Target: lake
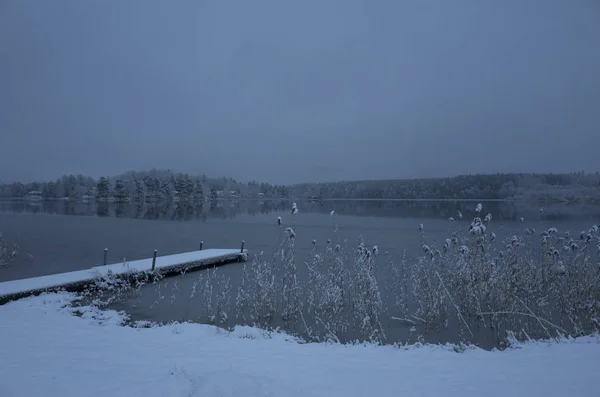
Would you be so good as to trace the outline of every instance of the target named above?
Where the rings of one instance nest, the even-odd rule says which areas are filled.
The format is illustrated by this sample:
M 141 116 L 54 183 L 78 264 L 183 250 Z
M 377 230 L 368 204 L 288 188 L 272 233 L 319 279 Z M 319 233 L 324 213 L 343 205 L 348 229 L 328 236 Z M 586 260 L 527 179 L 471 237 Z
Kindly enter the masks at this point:
M 0 232 L 4 234 L 4 239 L 18 244 L 20 253 L 15 261 L 0 269 L 0 281 L 83 269 L 102 264 L 104 248 L 108 248 L 108 262 L 113 263 L 150 257 L 155 248 L 162 255 L 196 250 L 202 240 L 204 248 L 238 248 L 243 240 L 250 253 L 250 267 L 253 255 L 263 252 L 269 260 L 282 242 L 285 228 L 292 227 L 295 233 L 294 248 L 300 283 L 308 281 L 307 263 L 314 257 L 313 250 L 324 250 L 329 239 L 353 251 L 361 237 L 369 249 L 376 245 L 379 250 L 375 272 L 382 298 L 381 325 L 388 342 L 414 342 L 422 338 L 431 342 L 459 341 L 459 324 L 449 324 L 441 331 L 422 333 L 411 319 L 406 322 L 393 319 L 396 302 L 394 275 L 390 262 L 400 266 L 404 254 L 411 261 L 422 252 L 423 243 L 440 249 L 456 229 L 468 230 L 475 213 L 476 201 L 385 201 L 343 200 L 318 202 L 298 201 L 299 213 L 292 217 L 290 200 L 206 202 L 201 205 L 171 204 L 107 204 L 61 202 L 0 202 Z M 227 316 L 218 323 L 227 328 L 241 322 L 235 315 L 235 304 L 242 277 L 243 264 L 233 264 L 218 268 L 208 281 L 213 286 L 209 294 L 200 291 L 200 285 L 207 286 L 208 270 L 165 279 L 126 294 L 108 307 L 129 312 L 132 320 L 209 322 L 210 315 L 203 302 L 216 298 L 221 290 L 220 305 L 227 305 Z M 527 229 L 536 229 L 536 234 L 553 226 L 561 232 L 569 231 L 575 236 L 600 222 L 600 208 L 596 205 L 577 204 L 516 202 L 484 202 L 482 216 L 490 212 L 493 217 L 487 228 L 493 230 L 499 240 L 506 236 L 525 235 Z M 498 330 L 492 335 L 484 330 L 475 337 L 482 346 L 498 345 Z M 351 324 L 338 335 L 346 341 L 359 338 L 359 332 Z M 274 319 L 270 324 L 303 334 L 303 328 Z M 282 227 L 277 224 L 277 217 L 282 217 Z M 424 234 L 419 233 L 420 223 L 424 228 Z

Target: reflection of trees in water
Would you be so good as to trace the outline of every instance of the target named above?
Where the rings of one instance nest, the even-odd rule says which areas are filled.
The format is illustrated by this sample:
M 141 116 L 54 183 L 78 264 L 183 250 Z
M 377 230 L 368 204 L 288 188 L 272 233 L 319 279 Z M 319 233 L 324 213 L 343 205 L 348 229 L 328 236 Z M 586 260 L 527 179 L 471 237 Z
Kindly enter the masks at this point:
M 327 201 L 320 203 L 310 203 L 303 208 L 303 212 L 317 212 L 328 213 L 333 209 L 340 215 L 376 216 L 395 217 L 430 218 L 441 218 L 446 219 L 452 217 L 456 218 L 459 211 L 468 219 L 473 217 L 477 201 Z M 568 205 L 560 203 L 542 204 L 535 202 L 515 201 L 511 202 L 505 201 L 483 201 L 483 215 L 491 212 L 495 220 L 517 220 L 522 217 L 529 219 L 540 219 L 551 220 L 570 219 L 580 217 L 600 217 L 600 206 L 579 204 L 575 205 Z M 544 207 L 543 212 L 540 214 L 540 207 Z
M 155 205 L 143 205 L 143 206 L 140 217 L 141 218 L 150 220 L 159 219 L 160 215 L 160 207 Z
M 134 208 L 134 215 L 133 217 L 138 219 L 144 217 L 146 209 L 145 203 L 141 202 L 136 202 Z
M 180 221 L 217 219 L 228 220 L 244 213 L 253 216 L 275 212 L 289 212 L 292 200 L 242 200 L 238 201 L 218 200 L 211 200 L 207 202 L 155 202 L 151 203 L 141 202 L 117 203 L 100 202 L 82 203 L 67 201 L 52 201 L 31 203 L 23 201 L 19 202 L 0 202 L 0 210 L 16 213 L 35 213 L 144 219 L 151 220 L 159 220 L 163 219 Z M 467 219 L 473 217 L 476 201 L 463 201 L 347 201 L 297 201 L 302 212 L 328 214 L 332 209 L 339 215 L 424 218 L 456 218 L 459 210 Z M 491 202 L 483 202 L 483 214 L 492 213 L 496 220 L 516 220 L 522 217 L 529 219 L 562 220 L 580 217 L 593 218 L 600 218 L 600 206 L 581 204 L 573 204 L 569 205 L 558 203 L 544 205 L 536 202 L 517 201 L 513 202 Z M 541 215 L 539 210 L 542 205 L 545 209 Z
M 43 209 L 42 204 L 41 202 L 32 202 L 34 203 L 29 203 L 29 208 L 31 213 L 37 213 L 42 212 Z
M 198 213 L 202 211 L 202 206 L 196 206 L 192 203 L 175 203 L 170 219 L 175 220 L 188 221 L 194 219 L 198 219 Z
M 63 212 L 61 212 L 65 215 L 77 215 L 77 209 L 75 205 L 70 205 L 70 203 L 66 200 L 62 202 L 63 204 Z
M 125 204 L 121 203 L 119 203 L 115 205 L 115 217 L 119 218 L 123 218 L 127 216 L 128 214 L 127 208 Z
M 108 217 L 110 214 L 110 207 L 109 203 L 106 203 L 102 202 L 97 205 L 96 215 L 100 217 Z

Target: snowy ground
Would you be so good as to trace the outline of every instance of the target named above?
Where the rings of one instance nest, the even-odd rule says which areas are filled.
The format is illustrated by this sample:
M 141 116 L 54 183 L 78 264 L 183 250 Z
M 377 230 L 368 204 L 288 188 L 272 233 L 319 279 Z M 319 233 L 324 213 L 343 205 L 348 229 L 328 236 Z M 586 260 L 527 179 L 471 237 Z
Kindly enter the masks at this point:
M 74 309 L 67 306 L 73 295 L 62 293 L 30 298 L 0 306 L 0 397 L 71 396 L 169 396 L 305 396 L 479 396 L 561 396 L 600 396 L 600 338 L 590 337 L 556 343 L 530 343 L 518 348 L 496 353 L 473 349 L 458 354 L 447 347 L 425 346 L 401 349 L 390 347 L 300 344 L 285 335 L 275 334 L 269 337 L 259 330 L 244 327 L 231 333 L 201 324 L 181 324 L 151 328 L 135 328 L 119 326 L 123 318 L 115 312 L 102 312 L 88 307 L 78 316 L 71 315 Z

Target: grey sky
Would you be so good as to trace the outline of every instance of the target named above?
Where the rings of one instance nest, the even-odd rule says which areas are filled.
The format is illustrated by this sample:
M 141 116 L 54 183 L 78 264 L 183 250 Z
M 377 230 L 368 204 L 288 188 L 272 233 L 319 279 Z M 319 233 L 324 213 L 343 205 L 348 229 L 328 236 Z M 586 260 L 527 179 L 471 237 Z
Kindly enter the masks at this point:
M 57 1 L 1 0 L 0 5 L 0 180 L 53 179 L 65 173 L 109 175 L 132 169 L 165 168 L 181 171 L 281 183 L 350 179 L 447 176 L 452 174 L 512 171 L 597 171 L 600 167 L 600 2 L 595 0 L 415 1 L 384 0 L 372 1 L 191 0 Z

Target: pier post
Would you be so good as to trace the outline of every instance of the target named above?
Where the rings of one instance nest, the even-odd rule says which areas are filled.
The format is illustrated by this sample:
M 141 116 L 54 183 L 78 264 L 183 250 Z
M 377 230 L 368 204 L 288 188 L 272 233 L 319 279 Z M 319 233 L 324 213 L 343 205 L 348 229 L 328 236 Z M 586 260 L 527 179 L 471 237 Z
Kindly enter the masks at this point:
M 241 251 L 239 252 L 243 253 L 244 252 L 244 248 L 245 242 L 246 241 L 242 240 L 241 245 Z
M 203 248 L 203 241 L 200 241 L 200 246 L 199 250 L 202 250 Z
M 155 270 L 156 258 L 157 254 L 157 250 L 155 249 L 153 254 L 152 269 L 150 270 L 154 271 Z
M 103 263 L 105 267 L 107 264 L 107 254 L 108 250 L 106 247 L 104 250 L 104 259 Z

